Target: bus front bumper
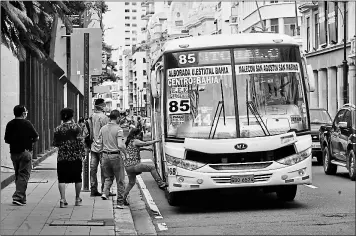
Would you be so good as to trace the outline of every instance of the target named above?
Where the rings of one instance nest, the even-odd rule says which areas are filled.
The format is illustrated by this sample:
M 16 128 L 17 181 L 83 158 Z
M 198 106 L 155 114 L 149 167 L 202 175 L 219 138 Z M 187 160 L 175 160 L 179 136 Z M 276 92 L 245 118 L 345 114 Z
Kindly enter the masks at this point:
M 177 167 L 177 174 L 168 176 L 169 180 L 169 192 L 187 191 L 196 190 L 229 188 L 250 187 L 261 187 L 274 186 L 291 185 L 312 184 L 312 173 L 311 158 L 311 154 L 308 158 L 294 165 L 276 169 L 268 170 L 259 170 L 247 171 L 243 173 L 229 172 L 206 172 L 192 171 Z M 169 164 L 168 167 L 172 167 Z

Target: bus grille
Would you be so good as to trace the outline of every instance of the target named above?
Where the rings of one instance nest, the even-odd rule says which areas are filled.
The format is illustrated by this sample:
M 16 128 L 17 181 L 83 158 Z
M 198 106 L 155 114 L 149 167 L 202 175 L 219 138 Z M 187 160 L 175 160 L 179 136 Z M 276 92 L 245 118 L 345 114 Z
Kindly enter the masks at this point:
M 214 182 L 220 184 L 227 183 L 231 183 L 231 176 L 213 176 L 210 178 L 212 178 Z M 261 174 L 259 175 L 254 175 L 254 182 L 265 182 L 269 180 L 272 175 L 273 174 Z
M 268 162 L 264 163 L 255 163 L 237 164 L 213 164 L 208 166 L 216 170 L 246 170 L 257 169 L 261 169 L 266 168 L 272 164 L 272 162 Z
M 190 150 L 186 150 L 186 159 L 189 160 L 207 164 L 230 164 L 235 163 L 233 164 L 248 163 L 269 162 L 279 160 L 283 158 L 297 153 L 293 144 L 289 145 L 273 150 L 269 151 L 255 152 L 233 153 L 206 153 Z

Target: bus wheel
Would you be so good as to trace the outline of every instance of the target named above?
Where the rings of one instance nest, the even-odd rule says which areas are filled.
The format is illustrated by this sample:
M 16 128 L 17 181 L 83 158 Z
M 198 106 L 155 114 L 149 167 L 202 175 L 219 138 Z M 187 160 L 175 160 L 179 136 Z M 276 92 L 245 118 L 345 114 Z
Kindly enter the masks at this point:
M 179 206 L 181 203 L 181 194 L 178 192 L 173 192 L 169 193 L 167 188 L 165 191 L 165 195 L 167 200 L 169 204 L 169 205 L 174 206 Z
M 276 192 L 278 199 L 284 201 L 293 201 L 296 195 L 297 189 L 297 185 L 288 185 L 286 186 L 282 186 L 278 187 L 277 191 Z

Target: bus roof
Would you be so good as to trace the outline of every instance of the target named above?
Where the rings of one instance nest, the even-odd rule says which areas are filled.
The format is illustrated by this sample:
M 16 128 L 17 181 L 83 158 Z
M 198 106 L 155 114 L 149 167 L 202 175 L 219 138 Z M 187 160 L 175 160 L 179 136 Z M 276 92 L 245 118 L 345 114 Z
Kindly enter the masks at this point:
M 280 41 L 279 45 L 294 45 L 298 46 L 298 43 L 291 37 L 287 35 L 282 34 L 270 33 L 244 33 L 240 34 L 234 34 L 228 35 L 224 34 L 214 35 L 208 35 L 193 37 L 189 37 L 171 40 L 165 43 L 164 47 L 162 52 L 181 51 L 187 50 L 198 49 L 210 48 L 226 46 L 227 47 L 232 46 L 255 45 L 273 44 L 277 44 L 276 42 Z M 189 46 L 185 48 L 183 48 L 178 45 L 184 45 L 184 44 Z

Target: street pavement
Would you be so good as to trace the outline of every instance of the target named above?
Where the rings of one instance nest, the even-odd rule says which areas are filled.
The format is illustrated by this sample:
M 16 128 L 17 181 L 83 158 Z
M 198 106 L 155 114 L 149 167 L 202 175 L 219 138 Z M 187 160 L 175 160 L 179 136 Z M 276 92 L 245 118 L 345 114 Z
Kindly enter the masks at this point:
M 222 192 L 212 191 L 191 194 L 180 207 L 173 207 L 168 204 L 163 191 L 159 189 L 149 173 L 140 174 L 163 218 L 159 219 L 152 218 L 158 235 L 245 235 L 249 234 L 262 235 L 355 235 L 355 183 L 349 179 L 345 168 L 339 168 L 336 176 L 325 175 L 322 166 L 313 165 L 313 186 L 318 188 L 299 186 L 296 198 L 293 202 L 284 203 L 279 201 L 274 193 L 267 194 L 249 189 Z M 150 162 L 151 156 L 146 152 L 142 161 Z
M 116 197 L 111 197 L 105 201 L 98 197 L 90 197 L 90 192 L 82 192 L 81 197 L 83 201 L 81 206 L 74 206 L 75 196 L 74 184 L 66 184 L 66 198 L 69 205 L 65 208 L 60 208 L 59 203 L 60 197 L 58 187 L 56 168 L 57 152 L 50 156 L 32 171 L 27 190 L 27 206 L 17 206 L 12 204 L 12 195 L 15 189 L 14 182 L 9 185 L 1 191 L 1 235 L 137 235 L 129 206 L 122 209 L 115 209 Z M 111 191 L 116 192 L 116 183 L 114 183 Z

